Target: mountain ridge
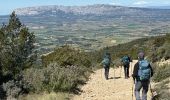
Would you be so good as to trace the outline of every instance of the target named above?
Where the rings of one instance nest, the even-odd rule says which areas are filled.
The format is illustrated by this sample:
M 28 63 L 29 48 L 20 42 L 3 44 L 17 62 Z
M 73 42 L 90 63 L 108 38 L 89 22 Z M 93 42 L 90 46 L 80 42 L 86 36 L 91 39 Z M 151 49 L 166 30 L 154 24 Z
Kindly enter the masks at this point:
M 128 7 L 115 5 L 101 4 L 95 4 L 95 5 L 79 6 L 70 6 L 54 5 L 41 6 L 31 7 L 20 8 L 13 10 L 17 13 L 15 14 L 22 15 L 38 15 L 48 11 L 49 13 L 49 11 L 53 14 L 57 12 L 55 11 L 62 11 L 66 13 L 72 13 L 77 15 L 78 14 L 92 14 L 99 15 L 110 14 L 114 12 L 119 11 L 121 12 L 124 11 L 124 13 L 132 11 L 130 12 L 134 13 L 139 12 L 145 10 L 143 11 L 149 10 L 149 11 L 154 9 L 150 8 L 146 8 L 132 7 Z

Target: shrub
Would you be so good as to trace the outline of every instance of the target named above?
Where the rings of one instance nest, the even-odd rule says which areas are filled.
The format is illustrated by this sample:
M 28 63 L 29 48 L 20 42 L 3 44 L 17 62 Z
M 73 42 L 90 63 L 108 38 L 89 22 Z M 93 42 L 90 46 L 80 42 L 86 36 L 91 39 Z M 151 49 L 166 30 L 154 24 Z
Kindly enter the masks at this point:
M 80 66 L 91 67 L 91 65 L 92 65 L 90 60 L 90 56 L 85 53 L 86 52 L 75 50 L 72 48 L 68 46 L 64 46 L 60 48 L 58 48 L 53 52 L 47 55 L 42 56 L 42 62 L 44 66 L 46 66 L 50 64 L 51 63 L 57 63 L 61 66 L 74 65 Z
M 170 90 L 169 92 L 170 88 L 169 86 L 170 80 L 166 79 L 168 80 L 165 80 L 161 82 L 155 86 L 155 89 L 157 93 L 158 94 L 154 100 L 170 100 Z
M 47 93 L 35 94 L 31 94 L 24 96 L 19 96 L 21 97 L 17 100 L 71 100 L 69 99 L 70 95 L 67 93 L 57 93 L 53 92 L 51 93 Z
M 20 95 L 26 93 L 28 93 L 30 86 L 29 84 L 21 79 L 17 78 L 20 80 L 13 80 L 15 79 L 11 80 L 10 80 L 2 84 L 3 88 L 3 91 L 7 94 L 3 95 L 5 96 L 11 100 L 11 99 L 14 100 L 11 98 L 18 98 L 19 96 Z M 22 78 L 21 76 L 20 78 Z
M 169 77 L 170 77 L 170 65 L 168 64 L 166 64 L 162 66 L 158 66 L 154 67 L 155 72 L 153 73 L 155 73 L 153 77 L 153 79 L 155 82 L 159 82 Z
M 52 63 L 47 66 L 47 67 L 40 69 L 36 69 L 32 68 L 26 71 L 24 76 L 25 80 L 31 84 L 33 88 L 33 90 L 31 91 L 38 92 L 46 91 L 50 92 L 52 91 L 59 92 L 57 91 L 71 92 L 75 92 L 73 91 L 77 88 L 78 84 L 83 83 L 86 79 L 86 75 L 87 69 L 83 67 L 75 66 L 68 66 L 62 67 L 56 64 L 57 63 Z

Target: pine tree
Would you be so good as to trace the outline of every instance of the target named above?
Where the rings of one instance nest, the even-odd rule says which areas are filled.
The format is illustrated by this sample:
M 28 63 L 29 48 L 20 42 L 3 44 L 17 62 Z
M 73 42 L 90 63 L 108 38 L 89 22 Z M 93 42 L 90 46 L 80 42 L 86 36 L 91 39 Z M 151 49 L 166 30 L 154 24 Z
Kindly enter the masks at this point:
M 3 25 L 0 30 L 0 65 L 2 69 L 3 72 L 12 73 L 13 75 L 17 75 L 18 74 L 23 70 L 28 67 L 32 66 L 32 65 L 35 60 L 34 58 L 36 58 L 34 52 L 34 48 L 35 38 L 34 33 L 30 32 L 29 31 L 27 27 L 21 23 L 19 19 L 15 13 L 16 12 L 12 12 L 12 13 L 10 16 L 9 21 L 7 25 Z

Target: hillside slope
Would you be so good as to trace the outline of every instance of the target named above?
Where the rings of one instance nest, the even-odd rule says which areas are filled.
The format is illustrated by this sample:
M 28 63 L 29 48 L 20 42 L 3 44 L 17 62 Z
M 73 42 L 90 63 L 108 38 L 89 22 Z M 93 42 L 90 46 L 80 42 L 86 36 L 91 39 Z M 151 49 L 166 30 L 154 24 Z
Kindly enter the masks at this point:
M 110 52 L 112 55 L 112 59 L 119 59 L 123 56 L 128 54 L 130 56 L 134 59 L 137 59 L 137 55 L 139 51 L 144 51 L 147 58 L 148 59 L 152 62 L 156 62 L 161 60 L 162 59 L 166 59 L 164 60 L 170 59 L 170 34 L 168 34 L 163 36 L 149 37 L 138 39 L 135 40 L 124 44 L 120 44 L 115 46 L 109 47 L 104 48 L 96 52 L 94 52 L 95 58 L 96 59 L 100 62 L 103 56 L 103 53 L 106 52 Z

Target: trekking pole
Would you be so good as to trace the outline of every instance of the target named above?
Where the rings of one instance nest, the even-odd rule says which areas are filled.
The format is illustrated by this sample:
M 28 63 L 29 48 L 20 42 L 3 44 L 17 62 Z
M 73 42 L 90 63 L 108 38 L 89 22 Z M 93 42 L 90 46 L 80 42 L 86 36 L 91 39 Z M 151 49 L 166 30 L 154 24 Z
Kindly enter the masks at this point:
M 151 98 L 151 100 L 153 99 L 153 93 L 152 88 L 150 83 L 149 87 L 150 86 Z
M 134 84 L 133 80 L 134 81 L 132 77 L 132 100 L 133 100 L 133 91 L 134 85 L 133 82 Z
M 149 84 L 151 95 L 151 100 L 153 99 L 153 93 L 151 85 L 151 71 L 150 74 Z
M 133 72 L 131 71 L 133 70 L 132 66 L 132 62 L 130 62 L 131 72 L 131 76 Z
M 115 78 L 115 65 L 114 67 L 114 80 Z
M 114 68 L 114 87 L 115 85 L 115 78 L 116 80 L 115 75 L 115 65 Z
M 148 80 L 150 81 L 149 84 L 151 95 L 151 100 L 155 100 L 153 99 L 158 95 L 157 92 L 152 90 L 151 82 L 151 78 Z M 151 73 L 150 71 L 150 75 L 151 77 Z
M 121 78 L 122 66 L 119 67 L 121 67 L 120 70 L 120 78 Z
M 133 93 L 134 88 L 133 90 L 134 86 L 134 80 L 132 76 L 132 100 L 133 100 L 133 95 L 134 91 Z M 131 76 L 132 74 L 132 62 L 130 63 L 131 71 Z
M 101 70 L 101 80 L 102 78 L 102 73 L 103 67 Z

